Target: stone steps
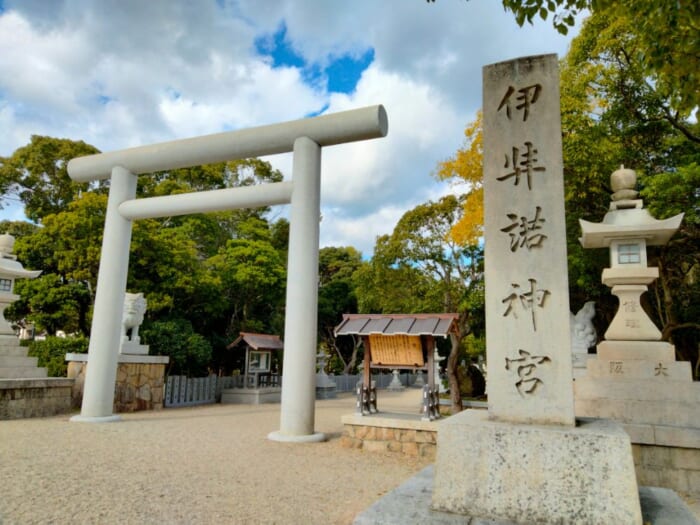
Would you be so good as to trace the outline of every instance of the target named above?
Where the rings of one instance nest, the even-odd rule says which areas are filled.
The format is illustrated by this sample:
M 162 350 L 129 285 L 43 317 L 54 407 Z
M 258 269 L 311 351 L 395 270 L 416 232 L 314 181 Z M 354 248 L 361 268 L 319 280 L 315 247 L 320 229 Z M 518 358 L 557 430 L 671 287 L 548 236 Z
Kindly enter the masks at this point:
M 27 357 L 28 348 L 20 345 L 18 337 L 2 335 L 0 337 L 0 379 L 26 379 L 47 378 L 47 369 L 38 367 L 37 365 L 38 357 Z
M 3 347 L 12 347 L 19 346 L 19 340 L 18 338 L 14 336 L 0 335 L 0 352 Z
M 21 367 L 37 367 L 38 357 L 14 356 L 0 355 L 0 368 Z
M 41 378 L 47 378 L 47 372 L 46 368 L 41 368 L 34 366 L 36 367 L 0 367 L 0 379 L 18 379 Z
M 0 356 L 19 357 L 26 357 L 28 352 L 28 348 L 17 345 L 18 346 L 0 346 Z

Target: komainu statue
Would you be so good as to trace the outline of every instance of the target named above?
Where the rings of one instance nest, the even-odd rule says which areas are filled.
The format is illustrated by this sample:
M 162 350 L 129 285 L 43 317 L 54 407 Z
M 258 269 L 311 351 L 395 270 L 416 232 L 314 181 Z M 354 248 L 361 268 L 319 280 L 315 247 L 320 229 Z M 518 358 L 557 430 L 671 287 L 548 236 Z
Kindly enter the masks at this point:
M 584 305 L 575 315 L 571 314 L 570 326 L 571 334 L 571 345 L 573 353 L 587 354 L 589 348 L 595 345 L 597 341 L 597 334 L 594 326 L 592 320 L 595 315 L 595 301 L 587 301 Z
M 129 342 L 136 345 L 140 344 L 140 338 L 138 334 L 138 330 L 144 319 L 144 315 L 147 308 L 147 302 L 142 293 L 126 293 L 123 310 L 122 325 L 122 342 Z M 131 330 L 131 338 L 126 334 Z

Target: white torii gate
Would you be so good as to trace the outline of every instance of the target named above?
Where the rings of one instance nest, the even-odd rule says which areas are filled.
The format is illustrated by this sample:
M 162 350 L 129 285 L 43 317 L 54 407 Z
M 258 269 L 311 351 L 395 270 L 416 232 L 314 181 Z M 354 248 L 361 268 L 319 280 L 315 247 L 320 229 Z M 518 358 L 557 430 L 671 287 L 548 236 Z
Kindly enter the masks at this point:
M 280 430 L 269 434 L 267 438 L 278 441 L 308 442 L 325 440 L 324 434 L 314 432 L 315 366 L 317 337 L 318 267 L 320 204 L 321 147 L 387 136 L 388 128 L 387 115 L 382 105 L 378 105 L 323 116 L 139 147 L 72 159 L 68 165 L 68 174 L 76 182 L 110 179 L 110 185 L 88 356 L 83 398 L 80 415 L 72 417 L 70 421 L 101 422 L 120 420 L 112 413 L 117 368 L 123 303 L 126 286 L 132 221 L 138 219 L 291 203 L 285 324 L 285 345 L 281 402 Z M 293 151 L 293 181 L 159 197 L 135 199 L 137 175 L 141 174 L 251 157 L 284 153 Z

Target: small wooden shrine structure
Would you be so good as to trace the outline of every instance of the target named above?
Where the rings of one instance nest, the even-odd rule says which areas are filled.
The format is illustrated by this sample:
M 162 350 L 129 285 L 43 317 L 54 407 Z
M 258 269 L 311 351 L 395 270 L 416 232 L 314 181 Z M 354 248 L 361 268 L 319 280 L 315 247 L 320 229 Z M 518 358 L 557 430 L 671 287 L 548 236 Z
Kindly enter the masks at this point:
M 237 347 L 243 343 L 245 344 L 245 364 L 243 372 L 243 388 L 257 388 L 269 386 L 279 386 L 279 374 L 272 372 L 272 355 L 273 351 L 283 350 L 284 345 L 279 336 L 275 335 L 241 332 L 238 338 L 228 345 L 226 349 L 232 349 Z
M 432 420 L 439 417 L 438 387 L 435 382 L 435 337 L 447 337 L 452 333 L 456 333 L 459 314 L 453 313 L 439 314 L 344 314 L 342 322 L 334 329 L 335 336 L 354 335 L 362 337 L 364 348 L 364 360 L 363 379 L 358 388 L 357 413 L 363 415 L 377 413 L 376 390 L 371 381 L 371 369 L 393 369 L 421 370 L 426 372 L 428 382 L 423 389 L 423 419 Z

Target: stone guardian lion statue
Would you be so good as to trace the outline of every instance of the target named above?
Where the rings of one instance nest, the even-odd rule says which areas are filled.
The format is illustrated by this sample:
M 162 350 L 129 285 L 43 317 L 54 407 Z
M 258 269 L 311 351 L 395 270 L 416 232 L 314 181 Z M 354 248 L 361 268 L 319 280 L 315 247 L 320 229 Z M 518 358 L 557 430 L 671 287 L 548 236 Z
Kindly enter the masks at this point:
M 139 327 L 142 324 L 147 307 L 147 302 L 142 293 L 126 293 L 123 310 L 122 325 L 122 342 L 130 342 L 137 345 L 140 344 L 140 338 L 138 334 Z M 131 338 L 126 334 L 131 330 Z
M 595 345 L 597 338 L 597 334 L 594 326 L 592 320 L 595 315 L 595 301 L 587 301 L 584 305 L 575 315 L 571 314 L 570 326 L 571 334 L 571 344 L 573 353 L 587 354 L 589 348 Z

